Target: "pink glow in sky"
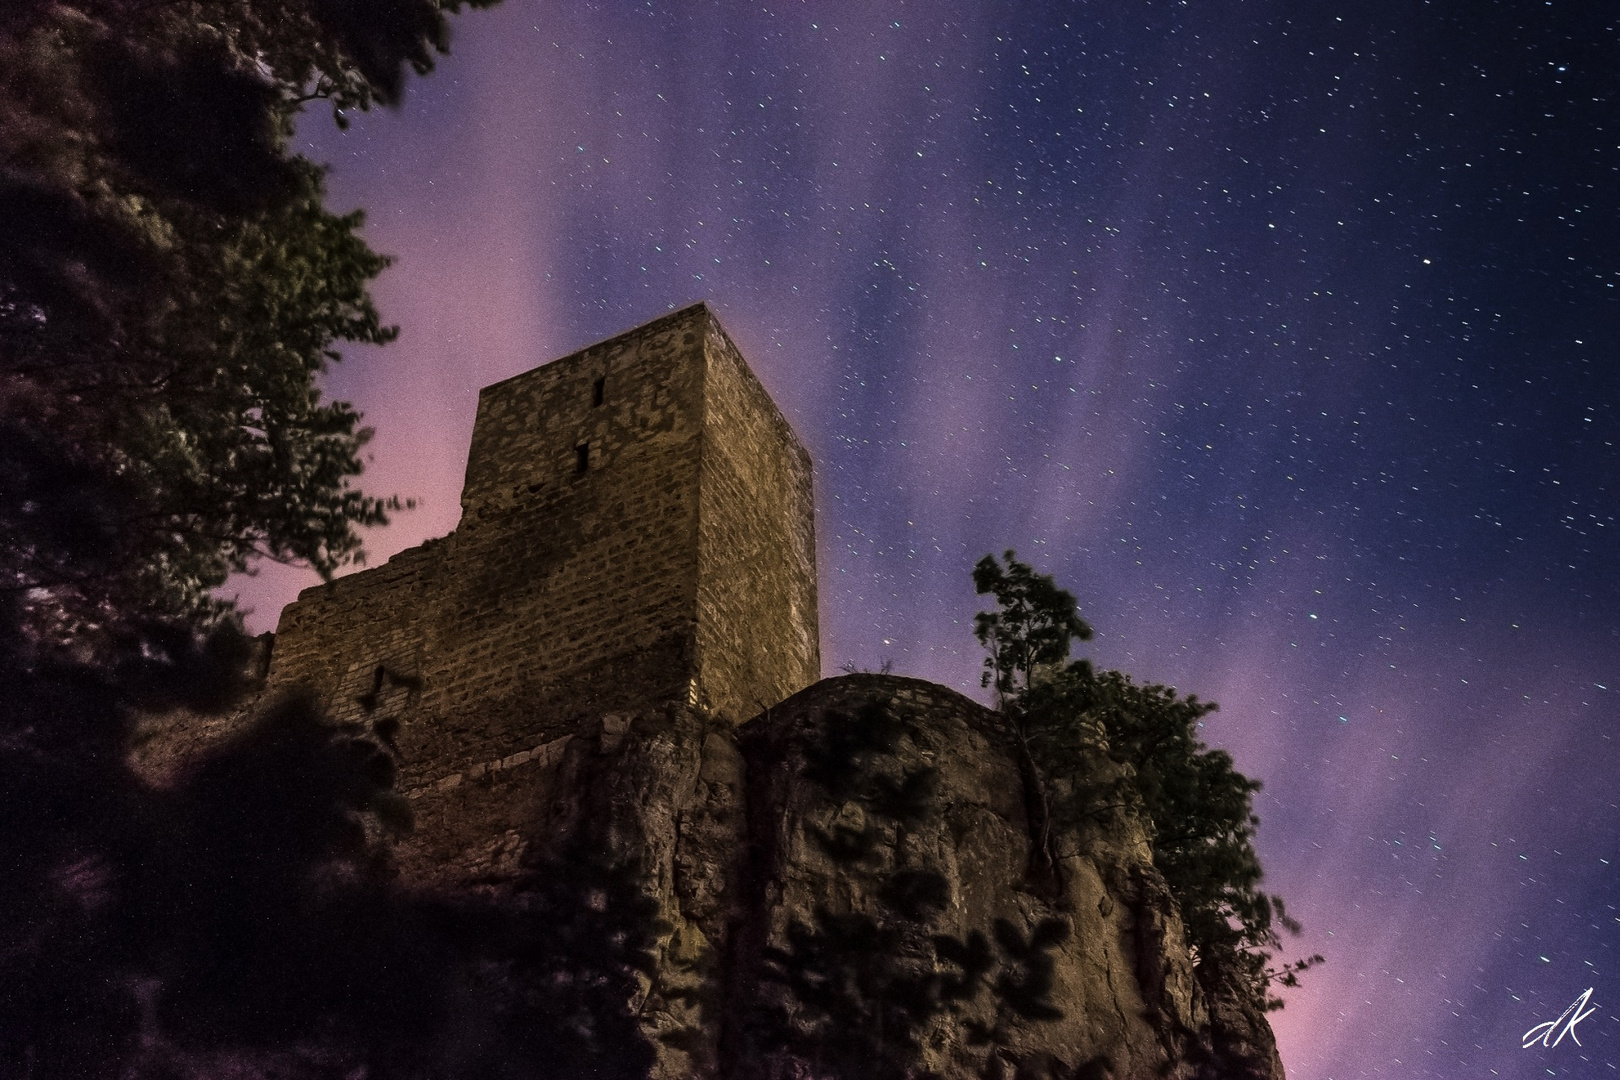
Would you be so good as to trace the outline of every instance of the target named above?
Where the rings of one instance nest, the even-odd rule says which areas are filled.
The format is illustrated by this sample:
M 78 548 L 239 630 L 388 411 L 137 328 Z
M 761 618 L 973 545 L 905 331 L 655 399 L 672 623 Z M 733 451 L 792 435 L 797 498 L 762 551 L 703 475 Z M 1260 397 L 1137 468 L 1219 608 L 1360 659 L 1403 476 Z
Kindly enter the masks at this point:
M 377 428 L 367 487 L 415 496 L 422 506 L 369 538 L 372 562 L 454 528 L 477 389 L 700 298 L 709 301 L 816 461 L 824 658 L 830 674 L 846 661 L 974 689 L 971 563 L 1010 546 L 1080 595 L 1100 662 L 1222 702 L 1206 733 L 1267 785 L 1257 802 L 1270 881 L 1307 928 L 1296 949 L 1328 955 L 1275 1020 L 1291 1078 L 1608 1075 L 1617 1056 L 1616 711 L 1616 441 L 1614 139 L 1595 135 L 1619 65 L 1612 34 L 1570 5 L 1452 16 L 1382 1 L 1344 12 L 1261 3 L 1217 10 L 1185 5 L 652 5 L 551 9 L 513 1 L 458 19 L 454 53 L 393 112 L 359 117 L 347 134 L 311 113 L 300 132 L 312 157 L 330 162 L 334 205 L 367 209 L 369 242 L 396 259 L 374 292 L 401 339 L 383 350 L 356 350 L 327 381 Z M 1602 1011 L 1581 1027 L 1583 1046 L 1521 1050 L 1519 1036 L 1591 986 Z M 270 567 L 237 585 L 260 630 L 312 575 Z

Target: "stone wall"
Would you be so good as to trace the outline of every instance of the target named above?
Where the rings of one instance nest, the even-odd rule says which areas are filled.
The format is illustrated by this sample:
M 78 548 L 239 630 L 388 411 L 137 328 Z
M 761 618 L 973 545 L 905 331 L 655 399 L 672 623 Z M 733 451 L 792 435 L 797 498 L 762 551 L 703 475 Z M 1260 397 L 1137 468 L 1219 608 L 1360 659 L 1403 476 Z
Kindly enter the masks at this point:
M 700 553 L 697 650 L 707 704 L 719 715 L 737 724 L 819 678 L 820 665 L 815 613 L 817 604 L 811 463 L 786 422 L 717 323 L 711 322 L 706 345 L 705 407 L 699 509 Z M 760 453 L 761 447 L 786 447 L 787 453 Z

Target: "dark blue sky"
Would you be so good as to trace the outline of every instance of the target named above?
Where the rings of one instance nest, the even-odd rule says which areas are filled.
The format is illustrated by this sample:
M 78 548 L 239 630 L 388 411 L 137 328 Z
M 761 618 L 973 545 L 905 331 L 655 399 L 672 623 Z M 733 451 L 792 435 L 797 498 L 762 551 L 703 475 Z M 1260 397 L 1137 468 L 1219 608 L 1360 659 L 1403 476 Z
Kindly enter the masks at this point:
M 975 686 L 971 562 L 1010 545 L 1080 595 L 1100 662 L 1222 702 L 1206 733 L 1263 781 L 1261 847 L 1272 881 L 1307 927 L 1298 949 L 1329 956 L 1275 1019 L 1291 1078 L 1609 1076 L 1620 1063 L 1620 807 L 1619 367 L 1615 347 L 1620 297 L 1620 11 L 1606 2 L 1173 3 L 507 3 L 460 19 L 453 54 L 393 112 L 360 117 L 346 134 L 312 113 L 300 131 L 313 157 L 331 162 L 334 203 L 367 208 L 372 245 L 397 257 L 376 292 L 402 339 L 382 352 L 357 351 L 328 381 L 378 428 L 371 485 L 421 497 L 424 507 L 371 540 L 377 558 L 452 529 L 477 388 L 696 299 L 708 299 L 816 457 L 824 659 Z M 1520 1048 L 1520 1036 L 1591 988 L 1599 1010 L 1558 1047 Z M 265 629 L 303 579 L 268 571 L 244 590 Z

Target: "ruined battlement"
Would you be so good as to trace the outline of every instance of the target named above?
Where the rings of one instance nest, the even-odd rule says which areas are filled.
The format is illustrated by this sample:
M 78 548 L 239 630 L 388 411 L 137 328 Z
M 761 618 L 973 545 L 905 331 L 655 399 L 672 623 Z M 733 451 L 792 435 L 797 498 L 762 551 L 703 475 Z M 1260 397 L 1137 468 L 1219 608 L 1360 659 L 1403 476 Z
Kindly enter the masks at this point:
M 283 612 L 268 674 L 268 689 L 312 688 L 335 719 L 385 725 L 399 752 L 404 788 L 422 793 L 483 763 L 506 761 L 537 746 L 679 702 L 736 725 L 815 681 L 820 675 L 810 458 L 709 308 L 699 303 L 481 391 L 462 497 L 463 517 L 455 533 L 394 556 L 387 564 L 308 589 Z

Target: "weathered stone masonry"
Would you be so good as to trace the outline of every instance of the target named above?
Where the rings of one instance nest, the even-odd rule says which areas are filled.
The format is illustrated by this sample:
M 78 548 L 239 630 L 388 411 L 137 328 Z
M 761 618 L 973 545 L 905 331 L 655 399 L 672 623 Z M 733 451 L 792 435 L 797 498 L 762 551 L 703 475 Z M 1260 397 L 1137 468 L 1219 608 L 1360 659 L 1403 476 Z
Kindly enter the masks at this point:
M 378 724 L 393 737 L 420 826 L 403 854 L 406 871 L 435 880 L 491 870 L 481 850 L 533 827 L 535 773 L 554 761 L 569 737 L 622 730 L 632 717 L 674 706 L 699 706 L 724 723 L 737 724 L 818 679 L 819 657 L 810 458 L 710 311 L 701 303 L 481 391 L 456 532 L 397 555 L 385 565 L 306 590 L 281 615 L 267 688 L 312 687 L 336 718 Z

